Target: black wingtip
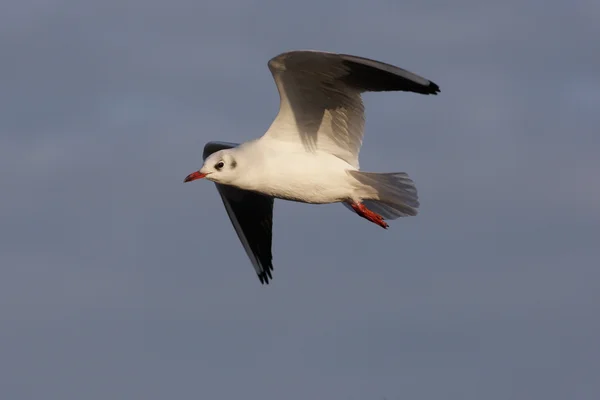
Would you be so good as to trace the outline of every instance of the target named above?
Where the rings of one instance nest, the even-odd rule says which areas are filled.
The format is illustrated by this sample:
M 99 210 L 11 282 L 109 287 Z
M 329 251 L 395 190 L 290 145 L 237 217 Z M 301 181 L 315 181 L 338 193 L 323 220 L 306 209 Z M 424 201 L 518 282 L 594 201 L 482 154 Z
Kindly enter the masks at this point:
M 267 284 L 269 284 L 269 278 L 264 272 L 262 273 L 257 275 L 262 285 Z
M 439 86 L 433 82 L 417 75 L 389 64 L 354 56 L 343 55 L 344 58 L 343 63 L 348 69 L 348 73 L 342 80 L 347 84 L 365 91 L 379 92 L 384 91 L 404 91 L 427 95 L 434 95 L 440 92 Z
M 265 270 L 257 275 L 262 285 L 266 284 L 268 285 L 271 279 L 272 280 L 273 279 L 271 271 L 273 271 L 273 267 L 270 263 Z
M 427 92 L 423 94 L 427 94 L 436 95 L 439 93 L 440 93 L 440 89 L 438 85 L 435 83 L 431 81 L 429 81 L 429 85 L 427 87 Z

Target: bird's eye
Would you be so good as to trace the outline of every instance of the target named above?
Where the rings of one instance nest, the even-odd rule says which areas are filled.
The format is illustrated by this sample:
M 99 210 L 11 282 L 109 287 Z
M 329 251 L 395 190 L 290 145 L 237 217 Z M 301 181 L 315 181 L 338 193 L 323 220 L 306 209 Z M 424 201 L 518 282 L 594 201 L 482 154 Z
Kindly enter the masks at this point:
M 219 170 L 223 168 L 224 167 L 224 163 L 223 161 L 219 161 L 215 166 L 215 169 Z

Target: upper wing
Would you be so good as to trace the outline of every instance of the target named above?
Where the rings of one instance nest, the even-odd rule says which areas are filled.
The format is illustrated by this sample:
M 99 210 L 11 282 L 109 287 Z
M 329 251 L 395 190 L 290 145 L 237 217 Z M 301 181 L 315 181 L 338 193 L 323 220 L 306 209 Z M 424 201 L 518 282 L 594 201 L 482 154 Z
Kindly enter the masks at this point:
M 437 84 L 403 69 L 384 63 L 364 58 L 348 55 L 314 51 L 293 51 L 278 55 L 269 61 L 268 65 L 277 86 L 280 97 L 280 108 L 277 116 L 265 136 L 290 141 L 300 141 L 308 151 L 321 150 L 337 156 L 358 168 L 358 158 L 364 131 L 364 108 L 360 93 L 370 91 L 405 91 L 423 94 L 436 94 L 440 91 Z
M 272 219 L 274 198 L 227 185 L 215 184 L 220 195 L 228 215 L 243 246 L 255 269 L 261 283 L 268 283 L 272 276 L 273 265 L 271 248 L 272 244 Z M 239 144 L 222 142 L 209 142 L 204 146 L 203 158 L 205 159 L 211 154 L 220 150 L 235 147 Z

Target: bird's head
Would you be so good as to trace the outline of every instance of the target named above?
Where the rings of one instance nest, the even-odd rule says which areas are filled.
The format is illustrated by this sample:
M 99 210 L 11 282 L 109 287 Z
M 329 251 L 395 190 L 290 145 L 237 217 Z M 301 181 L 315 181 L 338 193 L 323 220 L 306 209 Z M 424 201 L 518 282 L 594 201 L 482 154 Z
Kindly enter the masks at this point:
M 184 182 L 188 182 L 203 178 L 218 183 L 231 183 L 237 176 L 237 162 L 231 149 L 226 149 L 214 153 L 207 157 L 202 168 L 197 171 L 190 174 L 185 178 Z

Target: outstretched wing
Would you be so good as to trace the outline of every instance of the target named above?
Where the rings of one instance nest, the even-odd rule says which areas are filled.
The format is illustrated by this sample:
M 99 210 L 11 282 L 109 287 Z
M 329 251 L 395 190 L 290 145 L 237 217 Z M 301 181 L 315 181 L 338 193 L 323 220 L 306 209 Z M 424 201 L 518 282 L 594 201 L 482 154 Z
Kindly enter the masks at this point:
M 265 136 L 281 140 L 301 142 L 307 151 L 322 150 L 337 156 L 358 169 L 358 156 L 364 135 L 364 108 L 360 93 L 371 91 L 404 91 L 425 94 L 436 94 L 440 91 L 438 85 L 409 71 L 381 62 L 355 56 L 315 51 L 293 51 L 278 55 L 269 61 L 268 66 L 274 78 L 280 97 L 280 107 L 279 112 Z
M 244 190 L 231 186 L 215 183 L 228 215 L 243 246 L 255 269 L 261 283 L 268 283 L 272 276 L 273 269 L 271 248 L 272 244 L 272 221 L 274 198 L 253 192 Z M 203 156 L 204 160 L 213 153 L 220 150 L 235 147 L 239 144 L 223 142 L 209 142 L 204 146 Z

